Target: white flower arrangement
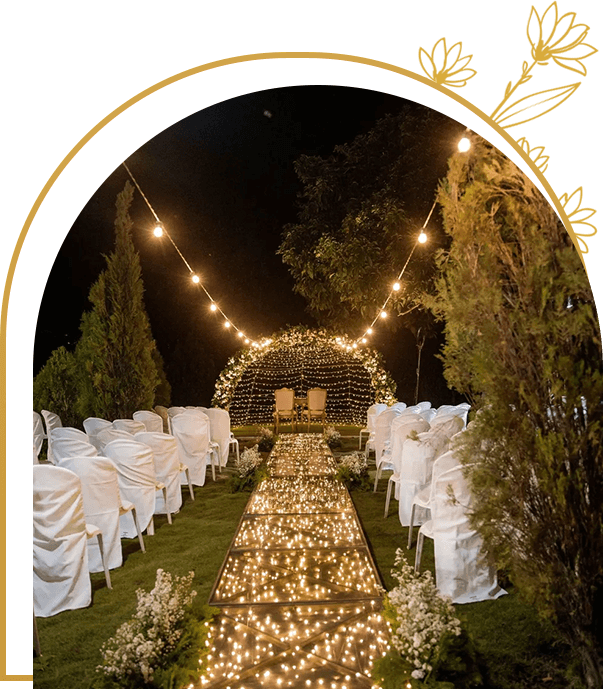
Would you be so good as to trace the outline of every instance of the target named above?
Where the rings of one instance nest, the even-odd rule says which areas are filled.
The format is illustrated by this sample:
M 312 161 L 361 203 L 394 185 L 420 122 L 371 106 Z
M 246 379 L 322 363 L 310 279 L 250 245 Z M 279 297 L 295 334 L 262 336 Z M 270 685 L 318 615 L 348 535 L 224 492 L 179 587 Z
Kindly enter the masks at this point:
M 241 478 L 243 478 L 251 474 L 259 465 L 263 461 L 258 449 L 257 443 L 255 446 L 245 449 L 235 461 L 235 468 Z
M 336 430 L 334 426 L 327 426 L 324 432 L 323 436 L 329 447 L 336 447 L 341 444 L 341 436 L 340 432 Z
M 162 659 L 175 649 L 183 631 L 179 626 L 186 612 L 185 608 L 191 604 L 197 592 L 191 589 L 194 572 L 182 577 L 176 577 L 158 568 L 155 586 L 152 591 L 148 593 L 141 589 L 136 590 L 137 602 L 137 609 L 133 618 L 120 626 L 114 636 L 104 643 L 101 649 L 104 664 L 96 667 L 97 671 L 112 677 L 121 684 L 130 683 L 138 677 L 146 684 L 152 683 L 155 670 L 161 663 Z
M 352 473 L 359 476 L 368 468 L 367 460 L 364 452 L 356 451 L 340 457 L 340 465 L 348 470 Z
M 392 625 L 392 645 L 414 669 L 410 675 L 415 679 L 423 679 L 433 670 L 432 663 L 437 656 L 438 648 L 445 635 L 450 634 L 457 636 L 461 634 L 461 624 L 455 613 L 451 600 L 439 594 L 429 571 L 419 576 L 407 562 L 402 550 L 396 550 L 395 568 L 391 574 L 399 584 L 386 595 L 389 609 L 395 614 L 395 621 Z

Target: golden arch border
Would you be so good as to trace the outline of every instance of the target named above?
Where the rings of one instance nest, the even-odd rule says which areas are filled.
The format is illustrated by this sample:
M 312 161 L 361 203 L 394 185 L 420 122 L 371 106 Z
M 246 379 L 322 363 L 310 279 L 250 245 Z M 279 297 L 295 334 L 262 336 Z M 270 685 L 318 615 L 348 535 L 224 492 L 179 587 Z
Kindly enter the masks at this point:
M 262 60 L 287 59 L 307 59 L 338 60 L 370 66 L 396 73 L 421 83 L 455 101 L 475 115 L 505 141 L 521 159 L 549 196 L 549 200 L 558 214 L 580 255 L 584 269 L 588 275 L 584 258 L 570 221 L 558 197 L 538 167 L 508 133 L 493 121 L 488 115 L 454 91 L 434 83 L 422 75 L 404 68 L 381 61 L 354 55 L 324 52 L 267 52 L 242 55 L 218 60 L 183 71 L 161 81 L 138 93 L 106 116 L 73 147 L 56 168 L 38 195 L 27 216 L 16 242 L 7 271 L 0 314 L 3 336 L 0 342 L 0 356 L 2 361 L 3 393 L 0 399 L 2 418 L 0 432 L 5 440 L 3 458 L 6 472 L 6 444 L 7 436 L 6 414 L 7 410 L 6 389 L 7 312 L 15 271 L 28 230 L 50 190 L 74 158 L 90 141 L 113 121 L 136 104 L 170 85 L 196 74 L 228 65 Z M 2 632 L 3 642 L 0 648 L 0 671 L 5 679 L 31 681 L 31 675 L 6 675 L 6 625 Z M 7 564 L 6 531 L 2 529 L 1 562 L 2 587 L 6 592 L 6 568 Z M 7 503 L 6 495 L 3 490 L 0 494 L 0 504 L 6 514 Z M 6 595 L 0 605 L 6 620 Z M 30 617 L 24 613 L 24 620 Z

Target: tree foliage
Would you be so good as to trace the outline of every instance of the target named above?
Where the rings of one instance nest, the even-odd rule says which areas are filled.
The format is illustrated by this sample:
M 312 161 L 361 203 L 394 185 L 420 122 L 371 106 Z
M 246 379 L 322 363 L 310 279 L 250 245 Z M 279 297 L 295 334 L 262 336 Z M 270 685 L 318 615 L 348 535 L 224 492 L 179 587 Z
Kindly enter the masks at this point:
M 440 145 L 437 130 L 450 131 L 450 121 L 437 113 L 415 112 L 406 107 L 398 115 L 384 117 L 369 133 L 360 135 L 350 143 L 336 147 L 332 155 L 325 158 L 303 155 L 296 161 L 295 170 L 303 185 L 298 222 L 285 226 L 279 250 L 295 281 L 295 291 L 307 299 L 310 313 L 324 326 L 350 328 L 374 317 L 414 245 L 416 237 L 433 201 L 433 193 L 437 180 L 435 148 Z M 393 307 L 399 314 L 413 305 L 418 285 L 423 286 L 430 272 L 426 254 L 418 247 L 406 272 L 402 290 L 397 295 Z M 421 312 L 414 311 L 412 317 L 415 321 Z M 406 318 L 405 326 L 413 321 Z
M 34 378 L 33 389 L 33 408 L 37 411 L 48 410 L 57 414 L 65 426 L 78 426 L 81 421 L 77 408 L 80 386 L 80 379 L 74 355 L 61 346 L 53 351 L 45 365 Z
M 133 196 L 133 187 L 128 181 L 116 200 L 115 249 L 107 258 L 107 267 L 90 290 L 89 298 L 93 306 L 92 310 L 83 315 L 81 325 L 82 337 L 77 348 L 78 361 L 87 373 L 88 383 L 82 391 L 81 408 L 84 415 L 92 415 L 110 419 L 130 417 L 135 410 L 152 408 L 156 389 L 159 383 L 158 369 L 154 359 L 155 342 L 152 337 L 149 321 L 144 305 L 140 262 L 131 237 L 132 222 L 129 215 L 129 209 Z
M 555 624 L 581 657 L 588 687 L 603 685 L 601 604 L 603 600 L 603 526 L 603 452 L 600 435 L 603 428 L 603 376 L 601 338 L 592 294 L 580 258 L 560 220 L 533 184 L 508 159 L 487 144 L 476 140 L 469 156 L 455 155 L 439 194 L 446 232 L 451 236 L 451 247 L 438 258 L 441 272 L 432 309 L 445 323 L 446 343 L 443 352 L 445 375 L 452 386 L 480 403 L 481 410 L 463 438 L 462 457 L 467 466 L 474 496 L 473 521 L 499 564 L 509 568 L 516 583 Z

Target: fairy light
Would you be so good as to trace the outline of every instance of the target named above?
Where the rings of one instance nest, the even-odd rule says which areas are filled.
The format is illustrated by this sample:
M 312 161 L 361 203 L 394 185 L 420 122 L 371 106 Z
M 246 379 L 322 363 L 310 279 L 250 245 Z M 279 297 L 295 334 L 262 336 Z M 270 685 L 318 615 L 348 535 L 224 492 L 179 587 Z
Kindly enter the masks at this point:
M 471 141 L 468 137 L 464 137 L 459 140 L 459 141 L 457 145 L 458 149 L 459 152 L 464 153 L 470 150 L 471 146 Z
M 213 312 L 217 311 L 217 306 L 213 301 L 210 305 L 210 310 Z
M 198 275 L 197 274 L 193 274 L 191 278 L 193 283 L 198 284 L 200 283 L 200 279 Z
M 401 287 L 400 283 L 396 281 L 393 285 L 392 288 L 395 292 L 399 291 Z
M 159 224 L 157 225 L 156 225 L 153 231 L 153 235 L 158 238 L 163 236 L 164 232 L 163 227 Z
M 383 311 L 380 312 L 380 316 L 383 320 L 384 319 L 387 317 L 387 312 L 383 310 Z
M 243 338 L 244 337 L 244 333 L 242 331 L 238 331 L 237 335 L 239 338 Z
M 224 327 L 228 329 L 229 327 L 230 329 L 231 325 L 230 321 L 226 320 L 225 319 L 224 326 Z
M 216 605 L 223 610 L 212 624 L 207 670 L 200 683 L 207 687 L 252 686 L 268 689 L 308 686 L 336 689 L 352 689 L 357 683 L 372 687 L 371 675 L 374 662 L 389 650 L 389 628 L 380 615 L 381 601 L 380 584 L 349 494 L 342 483 L 332 478 L 336 463 L 322 436 L 315 434 L 293 434 L 279 437 L 268 461 L 269 477 L 255 488 L 210 598 L 210 605 Z

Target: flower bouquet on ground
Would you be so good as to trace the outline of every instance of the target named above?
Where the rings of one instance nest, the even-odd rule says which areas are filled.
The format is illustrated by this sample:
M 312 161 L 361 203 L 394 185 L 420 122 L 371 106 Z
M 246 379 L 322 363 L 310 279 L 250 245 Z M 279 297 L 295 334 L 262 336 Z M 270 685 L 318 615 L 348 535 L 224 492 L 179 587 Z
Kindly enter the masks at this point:
M 343 482 L 348 490 L 358 490 L 365 491 L 370 490 L 371 484 L 366 457 L 364 452 L 356 451 L 339 457 L 336 478 Z
M 336 430 L 334 426 L 327 426 L 324 432 L 323 436 L 329 447 L 329 448 L 333 449 L 340 448 L 342 445 L 341 434 Z
M 384 689 L 400 689 L 424 687 L 443 689 L 457 689 L 483 686 L 482 677 L 477 664 L 476 653 L 469 638 L 463 629 L 450 599 L 440 596 L 430 571 L 417 575 L 406 560 L 402 550 L 398 548 L 392 575 L 399 584 L 385 595 L 383 615 L 389 624 L 391 632 L 391 646 L 389 652 L 375 663 L 373 670 L 373 680 Z
M 255 446 L 245 449 L 235 461 L 235 471 L 234 475 L 230 477 L 229 483 L 231 492 L 238 492 L 244 490 L 251 490 L 269 475 L 265 462 L 258 449 L 258 443 Z
M 276 439 L 275 435 L 271 428 L 265 427 L 260 427 L 259 429 L 260 435 L 258 444 L 258 448 L 260 452 L 270 452 L 275 444 Z
M 203 669 L 202 661 L 206 651 L 205 641 L 208 633 L 209 619 L 198 620 L 189 610 L 197 591 L 191 589 L 194 572 L 189 572 L 188 576 L 176 577 L 158 568 L 155 587 L 148 593 L 141 589 L 136 591 L 137 607 L 135 615 L 119 627 L 115 635 L 102 645 L 101 651 L 103 662 L 96 670 L 104 676 L 94 683 L 98 687 L 117 687 L 129 689 L 144 687 L 155 689 L 179 689 L 197 681 Z

